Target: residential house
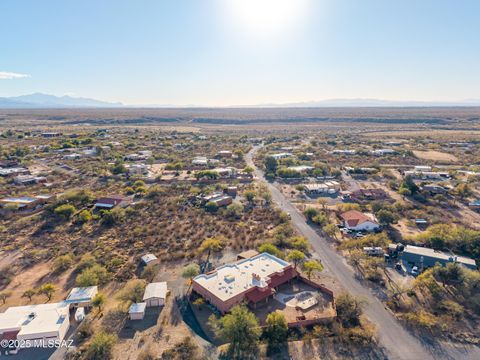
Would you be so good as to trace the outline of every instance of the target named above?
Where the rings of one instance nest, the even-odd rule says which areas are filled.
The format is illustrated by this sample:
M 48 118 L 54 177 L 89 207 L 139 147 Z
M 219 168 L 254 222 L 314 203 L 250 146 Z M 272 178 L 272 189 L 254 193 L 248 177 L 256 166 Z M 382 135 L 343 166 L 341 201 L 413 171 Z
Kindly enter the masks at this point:
M 200 198 L 203 205 L 207 204 L 208 203 L 213 203 L 218 207 L 226 206 L 231 204 L 233 201 L 232 197 L 228 195 L 221 193 L 213 193 L 213 194 L 202 196 Z
M 426 179 L 433 180 L 442 180 L 449 179 L 450 175 L 446 172 L 421 171 L 417 171 L 413 170 L 415 171 L 406 171 L 404 172 L 404 176 L 409 176 L 415 179 L 428 180 Z
M 361 201 L 368 201 L 383 200 L 387 198 L 388 196 L 386 192 L 382 189 L 360 189 L 355 191 L 351 192 L 350 197 L 352 200 Z
M 351 210 L 341 214 L 340 216 L 343 221 L 343 225 L 348 229 L 356 231 L 374 231 L 380 228 L 379 224 L 374 220 L 365 214 L 359 211 L 355 210 Z
M 284 159 L 285 158 L 292 157 L 293 155 L 292 153 L 286 152 L 282 152 L 284 153 L 279 153 L 268 155 L 268 157 L 271 157 L 275 159 L 276 160 Z
M 193 280 L 192 287 L 193 291 L 201 296 L 208 302 L 214 306 L 223 314 L 227 312 L 236 305 L 246 302 L 250 304 L 255 304 L 261 301 L 265 301 L 275 293 L 275 288 L 291 280 L 297 276 L 297 273 L 293 266 L 287 262 L 267 253 L 262 253 L 252 257 L 230 264 L 224 265 L 209 273 L 196 276 Z
M 58 137 L 62 135 L 62 133 L 56 132 L 44 132 L 40 135 L 45 138 L 49 138 Z
M 356 150 L 345 149 L 345 150 L 340 149 L 336 149 L 330 152 L 333 154 L 346 155 L 352 155 L 356 154 Z
M 370 151 L 370 153 L 375 156 L 378 156 L 391 155 L 396 153 L 396 151 L 392 149 L 377 149 Z
M 314 169 L 314 167 L 312 166 L 301 165 L 297 166 L 291 166 L 286 168 L 289 170 L 294 171 L 300 174 L 304 175 L 308 173 L 310 171 Z
M 232 151 L 226 150 L 222 150 L 217 153 L 217 157 L 224 158 L 232 158 L 233 156 L 233 155 Z
M 417 266 L 421 269 L 432 267 L 437 263 L 444 266 L 448 263 L 457 263 L 470 269 L 476 270 L 478 268 L 474 259 L 438 251 L 430 248 L 407 245 L 403 251 L 402 256 L 402 260 L 412 266 Z
M 24 175 L 20 175 L 16 177 L 15 176 L 14 183 L 18 185 L 24 185 L 24 186 L 37 184 L 40 183 L 47 183 L 47 178 L 42 176 Z
M 0 169 L 0 176 L 4 177 L 8 177 L 16 175 L 24 174 L 28 174 L 29 172 L 29 170 L 25 168 L 21 167 L 10 167 L 8 168 L 4 168 Z
M 433 184 L 427 184 L 422 187 L 422 190 L 425 191 L 429 192 L 431 195 L 442 194 L 446 194 L 448 193 L 448 189 L 439 185 Z
M 39 208 L 43 205 L 52 201 L 56 198 L 55 195 L 39 195 L 34 197 L 9 197 L 0 199 L 0 207 L 3 208 L 8 207 L 9 204 L 13 204 L 17 210 L 23 211 L 27 211 L 27 210 L 31 211 L 35 210 Z
M 148 174 L 148 165 L 144 164 L 126 164 L 125 166 L 127 170 L 130 175 L 143 175 Z
M 15 344 L 19 344 L 18 348 L 14 347 L 9 349 L 9 353 L 14 354 L 23 347 L 26 347 L 26 341 L 29 340 L 45 341 L 46 345 L 48 340 L 61 341 L 65 338 L 70 325 L 69 318 L 69 306 L 64 302 L 58 303 L 50 303 L 35 305 L 20 306 L 8 308 L 5 312 L 0 313 L 0 342 L 4 340 L 12 340 Z M 0 354 L 5 349 L 0 348 Z
M 331 195 L 338 193 L 340 189 L 340 184 L 336 181 L 331 180 L 333 181 L 327 181 L 322 183 L 308 184 L 304 185 L 304 189 L 305 193 L 311 196 L 318 195 L 326 194 Z
M 115 196 L 104 197 L 98 198 L 94 204 L 95 208 L 100 209 L 111 209 L 117 206 L 123 207 L 128 205 L 131 202 L 131 198 L 117 195 L 113 195 Z

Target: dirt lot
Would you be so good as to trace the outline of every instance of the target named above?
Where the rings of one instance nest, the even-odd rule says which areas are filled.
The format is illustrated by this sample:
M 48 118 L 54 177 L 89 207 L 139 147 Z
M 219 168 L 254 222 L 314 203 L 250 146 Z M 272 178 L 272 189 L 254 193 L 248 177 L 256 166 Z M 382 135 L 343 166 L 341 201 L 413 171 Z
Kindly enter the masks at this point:
M 459 160 L 454 155 L 442 152 L 430 150 L 428 151 L 420 151 L 414 150 L 413 152 L 416 157 L 421 159 L 428 160 L 438 161 L 449 162 L 456 162 Z

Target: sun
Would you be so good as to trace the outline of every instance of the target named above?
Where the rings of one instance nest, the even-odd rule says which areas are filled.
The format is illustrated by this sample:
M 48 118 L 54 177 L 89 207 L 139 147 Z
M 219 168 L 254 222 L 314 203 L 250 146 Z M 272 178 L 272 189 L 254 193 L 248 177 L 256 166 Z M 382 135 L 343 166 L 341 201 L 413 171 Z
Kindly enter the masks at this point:
M 292 30 L 295 25 L 299 24 L 308 12 L 308 7 L 310 0 L 225 0 L 229 17 L 233 20 L 234 24 L 243 32 L 249 35 L 252 35 L 259 39 L 270 39 Z

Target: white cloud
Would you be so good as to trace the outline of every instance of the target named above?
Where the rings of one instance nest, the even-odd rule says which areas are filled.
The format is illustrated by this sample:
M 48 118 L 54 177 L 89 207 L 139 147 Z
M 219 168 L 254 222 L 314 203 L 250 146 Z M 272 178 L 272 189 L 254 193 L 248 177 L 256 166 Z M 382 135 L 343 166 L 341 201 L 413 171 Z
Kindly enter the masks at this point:
M 30 75 L 11 72 L 1 72 L 0 70 L 0 80 L 13 79 L 30 77 Z

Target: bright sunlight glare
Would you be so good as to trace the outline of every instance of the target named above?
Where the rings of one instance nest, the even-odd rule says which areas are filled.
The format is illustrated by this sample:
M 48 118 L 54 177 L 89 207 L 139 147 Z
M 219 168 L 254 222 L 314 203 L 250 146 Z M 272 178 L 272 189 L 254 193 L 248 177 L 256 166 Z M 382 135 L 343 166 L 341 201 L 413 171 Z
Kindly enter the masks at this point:
M 279 37 L 293 30 L 296 25 L 300 24 L 308 13 L 309 7 L 311 0 L 225 0 L 229 16 L 242 33 L 260 40 L 271 40 L 276 37 Z

